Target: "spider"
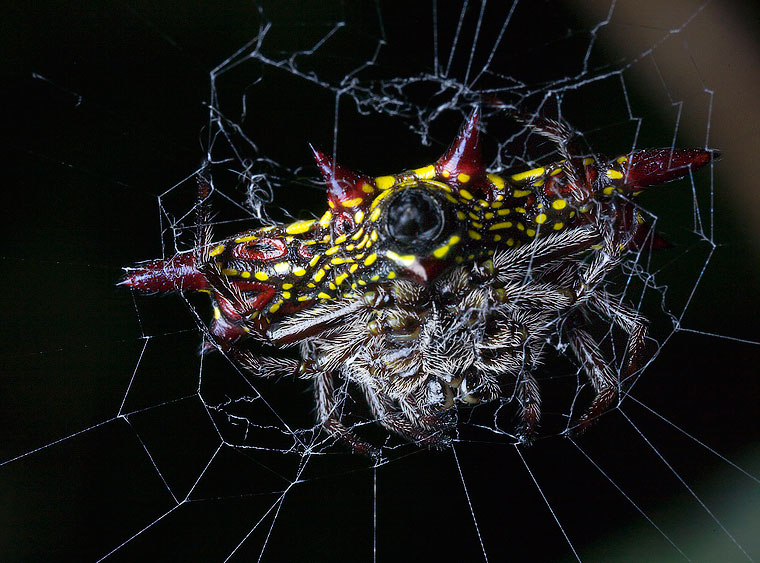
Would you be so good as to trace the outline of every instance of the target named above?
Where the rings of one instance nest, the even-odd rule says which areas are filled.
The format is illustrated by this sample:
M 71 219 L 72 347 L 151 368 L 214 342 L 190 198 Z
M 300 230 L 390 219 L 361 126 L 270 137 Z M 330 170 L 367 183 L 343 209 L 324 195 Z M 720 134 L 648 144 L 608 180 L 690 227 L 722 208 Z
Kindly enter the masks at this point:
M 541 395 L 535 374 L 544 357 L 547 339 L 559 331 L 590 381 L 595 397 L 573 428 L 580 433 L 620 398 L 623 382 L 640 368 L 647 332 L 647 320 L 605 290 L 605 278 L 631 250 L 658 239 L 639 215 L 632 199 L 648 187 L 677 179 L 717 158 L 717 152 L 698 148 L 640 150 L 611 160 L 602 156 L 576 157 L 567 150 L 568 130 L 552 119 L 527 125 L 557 143 L 563 160 L 506 177 L 487 173 L 480 154 L 479 111 L 475 109 L 446 153 L 433 164 L 392 175 L 372 177 L 349 170 L 314 148 L 316 162 L 326 184 L 329 209 L 318 219 L 253 229 L 214 243 L 207 207 L 212 185 L 206 176 L 199 177 L 199 225 L 195 248 L 169 259 L 145 262 L 127 269 L 123 284 L 144 292 L 201 291 L 210 294 L 214 311 L 207 348 L 219 348 L 255 377 L 299 376 L 313 381 L 319 424 L 358 453 L 379 457 L 380 451 L 343 422 L 341 400 L 336 393 L 336 378 L 360 389 L 378 425 L 423 447 L 442 448 L 450 444 L 454 420 L 452 407 L 504 399 L 515 400 L 519 413 L 518 439 L 528 443 L 535 437 L 541 416 Z M 595 318 L 609 319 L 627 335 L 626 361 L 620 377 L 609 364 L 586 326 Z M 275 350 L 297 346 L 301 359 L 263 355 L 253 348 L 263 345 Z

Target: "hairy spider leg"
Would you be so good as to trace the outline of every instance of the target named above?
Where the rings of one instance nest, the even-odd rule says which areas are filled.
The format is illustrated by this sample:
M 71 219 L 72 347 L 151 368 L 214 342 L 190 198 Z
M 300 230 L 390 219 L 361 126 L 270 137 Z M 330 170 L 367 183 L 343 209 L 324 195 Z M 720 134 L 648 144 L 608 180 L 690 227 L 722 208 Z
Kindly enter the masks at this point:
M 574 427 L 577 433 L 583 432 L 589 425 L 610 408 L 620 395 L 620 381 L 606 360 L 591 334 L 585 330 L 577 326 L 570 329 L 568 336 L 571 350 L 580 363 L 595 392 L 595 396 L 591 403 Z
M 316 371 L 313 375 L 315 397 L 316 399 L 318 419 L 324 429 L 331 435 L 338 438 L 344 442 L 356 453 L 368 456 L 378 461 L 381 457 L 381 451 L 359 437 L 342 423 L 338 410 L 338 404 L 335 398 L 334 379 L 332 375 L 326 372 Z

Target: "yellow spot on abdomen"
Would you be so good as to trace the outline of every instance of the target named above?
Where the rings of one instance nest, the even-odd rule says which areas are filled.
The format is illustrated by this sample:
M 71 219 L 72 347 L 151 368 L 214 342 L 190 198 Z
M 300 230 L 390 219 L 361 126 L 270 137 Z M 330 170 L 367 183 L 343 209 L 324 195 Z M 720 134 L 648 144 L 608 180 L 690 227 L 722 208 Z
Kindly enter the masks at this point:
M 504 179 L 499 176 L 495 174 L 488 174 L 487 176 L 488 178 L 494 185 L 498 190 L 503 190 L 504 186 Z
M 359 197 L 358 197 L 350 199 L 341 201 L 341 204 L 345 207 L 349 207 L 349 208 L 358 206 L 359 205 L 363 202 L 363 198 Z
M 542 167 L 533 169 L 520 173 L 512 175 L 511 179 L 516 182 L 520 182 L 524 180 L 536 178 L 545 174 L 545 169 Z
M 381 190 L 386 190 L 392 187 L 395 183 L 395 176 L 382 176 L 375 178 L 376 187 Z
M 614 170 L 609 170 L 606 172 L 606 176 L 611 179 L 621 179 L 623 178 L 623 174 L 621 172 Z
M 434 178 L 435 174 L 435 165 L 430 165 L 425 167 L 419 168 L 412 171 L 419 179 L 430 179 Z
M 525 197 L 531 193 L 532 193 L 532 190 L 519 190 L 515 189 L 512 194 L 512 197 L 517 198 Z
M 470 178 L 470 176 L 469 175 L 464 173 L 460 173 L 457 178 L 461 183 L 465 183 L 469 182 Z
M 433 255 L 434 257 L 439 259 L 444 258 L 449 251 L 451 246 L 447 245 L 443 246 L 438 248 L 433 251 Z
M 390 250 L 386 250 L 386 256 L 391 260 L 404 266 L 408 266 L 412 264 L 416 260 L 416 256 L 412 255 L 400 255 L 394 251 Z
M 535 217 L 535 221 L 537 224 L 541 224 L 545 223 L 547 219 L 547 215 L 546 215 L 542 213 Z
M 338 258 L 333 258 L 330 263 L 333 265 L 339 265 L 347 263 L 350 263 L 354 261 L 353 258 L 347 257 L 336 257 Z
M 306 221 L 302 221 L 296 222 L 286 226 L 285 231 L 286 233 L 291 235 L 303 233 L 309 230 L 310 227 L 314 224 L 315 220 L 310 220 Z
M 489 231 L 499 230 L 503 229 L 510 228 L 514 225 L 510 222 L 500 222 L 502 223 L 497 223 L 489 227 Z
M 225 246 L 221 244 L 220 244 L 210 251 L 209 255 L 213 257 L 214 256 L 216 256 L 220 254 L 225 250 Z
M 561 210 L 565 208 L 567 204 L 565 200 L 561 199 L 556 200 L 552 202 L 552 207 L 556 210 Z
M 374 210 L 379 204 L 382 200 L 393 192 L 386 190 L 385 190 L 375 197 L 371 204 L 370 209 Z
M 453 246 L 459 243 L 461 239 L 458 235 L 453 235 L 446 244 L 438 248 L 433 251 L 433 257 L 440 259 L 445 257 L 451 248 Z

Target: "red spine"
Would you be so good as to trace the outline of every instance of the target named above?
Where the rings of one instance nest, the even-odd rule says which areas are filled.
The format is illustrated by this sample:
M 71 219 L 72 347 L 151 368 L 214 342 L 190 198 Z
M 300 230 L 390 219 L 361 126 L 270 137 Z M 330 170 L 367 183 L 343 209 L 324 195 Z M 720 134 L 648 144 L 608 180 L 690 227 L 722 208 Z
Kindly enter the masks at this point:
M 187 290 L 200 290 L 207 289 L 208 285 L 206 279 L 201 272 L 195 268 L 192 252 L 180 254 L 169 260 L 156 260 L 144 262 L 134 267 L 125 268 L 126 276 L 118 285 L 124 285 L 145 292 L 165 292 Z

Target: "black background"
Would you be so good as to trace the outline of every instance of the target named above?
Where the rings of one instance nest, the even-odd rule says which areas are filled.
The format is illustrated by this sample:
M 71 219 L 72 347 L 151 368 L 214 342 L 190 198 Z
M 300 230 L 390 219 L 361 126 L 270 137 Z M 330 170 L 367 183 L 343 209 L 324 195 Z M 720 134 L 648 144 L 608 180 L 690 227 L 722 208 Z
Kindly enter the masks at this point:
M 197 169 L 205 153 L 209 71 L 252 38 L 263 20 L 274 22 L 265 49 L 274 58 L 309 47 L 339 19 L 347 22 L 325 49 L 301 63 L 332 82 L 371 57 L 383 32 L 388 42 L 370 76 L 407 76 L 431 69 L 431 5 L 322 2 L 264 5 L 264 20 L 251 3 L 69 3 L 10 8 L 0 25 L 6 93 L 3 145 L 2 356 L 0 384 L 0 554 L 3 560 L 97 560 L 115 549 L 111 560 L 225 560 L 256 560 L 280 561 L 370 560 L 373 555 L 373 508 L 377 510 L 377 560 L 478 560 L 482 544 L 490 560 L 571 560 L 573 555 L 513 446 L 466 441 L 456 445 L 456 455 L 404 449 L 397 459 L 375 471 L 368 462 L 332 447 L 330 455 L 312 457 L 301 475 L 297 455 L 223 447 L 205 473 L 203 469 L 220 443 L 197 395 L 199 380 L 198 332 L 185 304 L 178 298 L 144 298 L 115 287 L 123 266 L 162 254 L 158 197 Z M 717 248 L 683 320 L 684 326 L 756 342 L 750 344 L 687 332 L 675 333 L 637 386 L 634 397 L 758 475 L 758 334 L 757 256 L 722 199 L 720 164 L 715 171 Z M 521 451 L 564 529 L 583 560 L 677 559 L 679 555 L 571 443 L 556 437 Z M 740 553 L 619 411 L 577 442 L 693 559 L 739 560 Z M 251 74 L 226 73 L 219 85 L 231 101 L 250 95 L 246 131 L 264 155 L 314 175 L 307 142 L 332 149 L 335 95 L 284 72 L 254 64 Z M 757 514 L 759 486 L 629 399 L 621 409 L 749 551 L 753 544 L 742 502 Z M 578 73 L 588 35 L 569 4 L 520 3 L 492 68 L 533 85 Z M 337 154 L 347 164 L 376 175 L 419 165 L 439 156 L 462 118 L 452 111 L 434 124 L 432 145 L 423 148 L 404 120 L 381 115 L 358 116 L 350 100 L 341 101 Z M 667 302 L 678 311 L 692 289 L 711 248 L 691 233 L 691 194 L 685 191 L 647 200 L 680 247 L 654 259 L 670 289 Z M 615 153 L 629 149 L 633 132 L 617 86 L 600 85 L 567 95 L 566 118 L 590 135 L 595 148 Z M 312 402 L 306 383 L 283 381 L 260 389 L 292 428 L 310 427 Z M 627 91 L 646 124 L 638 143 L 668 145 L 674 131 L 632 82 Z M 294 213 L 321 212 L 320 190 L 302 183 L 282 188 L 276 200 Z M 454 37 L 460 7 L 439 7 L 441 45 Z M 202 377 L 235 380 L 228 364 L 209 356 Z M 507 8 L 499 8 L 483 27 L 481 42 L 497 34 Z M 601 48 L 594 53 L 593 65 L 621 64 Z M 471 50 L 464 48 L 452 63 L 459 78 Z M 548 364 L 557 374 L 573 374 L 572 366 L 561 360 Z M 230 185 L 221 190 L 242 201 L 243 191 Z M 701 196 L 710 192 L 708 173 L 698 183 Z M 462 45 L 472 45 L 471 28 L 462 32 Z M 460 470 L 478 523 L 476 532 Z M 281 507 L 276 501 L 298 474 Z M 702 540 L 714 540 L 715 552 L 703 550 Z M 705 137 L 678 139 L 699 146 Z M 644 306 L 657 317 L 657 302 Z M 175 506 L 194 487 L 189 502 Z M 488 130 L 493 144 L 500 133 Z

